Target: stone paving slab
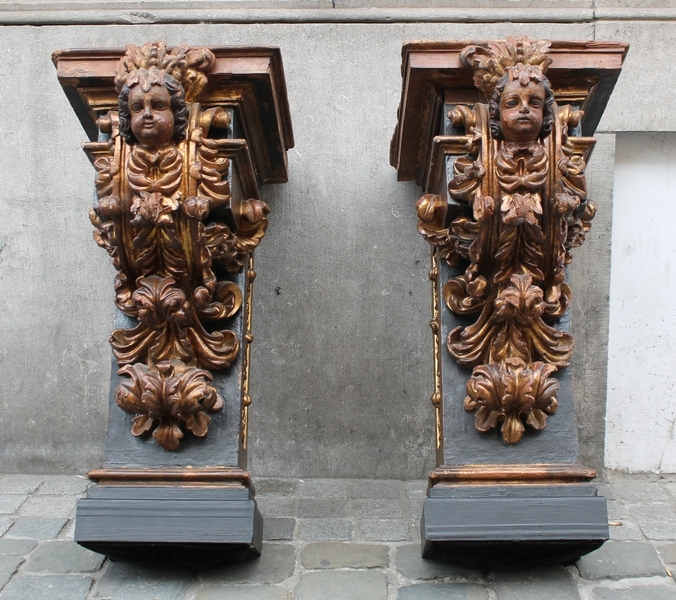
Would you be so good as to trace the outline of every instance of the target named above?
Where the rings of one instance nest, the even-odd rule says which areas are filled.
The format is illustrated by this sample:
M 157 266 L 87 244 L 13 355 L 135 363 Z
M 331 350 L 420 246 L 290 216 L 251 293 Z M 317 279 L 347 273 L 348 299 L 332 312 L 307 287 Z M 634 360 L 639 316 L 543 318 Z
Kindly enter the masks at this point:
M 42 494 L 53 495 L 77 495 L 84 494 L 91 482 L 86 477 L 80 476 L 46 476 L 43 483 L 38 489 L 36 493 L 42 495 Z
M 658 552 L 662 559 L 667 563 L 672 565 L 676 564 L 676 543 L 661 545 L 657 547 Z
M 427 480 L 415 480 L 407 482 L 406 486 L 407 496 L 412 499 L 416 498 L 421 499 L 425 499 L 428 484 Z
M 672 540 L 676 539 L 676 508 L 673 503 L 663 502 L 658 503 L 642 504 L 630 505 L 629 509 L 632 516 L 638 524 L 643 534 L 650 540 Z
M 628 506 L 624 503 L 616 500 L 607 500 L 607 504 L 608 516 L 610 521 L 616 521 L 623 522 L 628 519 L 631 519 Z
M 489 597 L 488 592 L 484 587 L 478 585 L 450 583 L 448 584 L 437 583 L 433 584 L 421 584 L 403 587 L 398 590 L 397 600 L 488 600 Z
M 347 507 L 346 503 L 343 499 L 325 498 L 301 498 L 298 502 L 298 518 L 339 518 L 347 516 Z
M 66 495 L 37 495 L 26 500 L 19 509 L 18 514 L 22 516 L 29 516 L 38 517 L 42 516 L 59 517 L 67 517 L 74 511 L 77 500 L 77 497 Z
M 407 578 L 413 580 L 429 580 L 449 578 L 456 579 L 465 579 L 476 580 L 480 578 L 481 572 L 465 568 L 453 566 L 441 560 L 433 559 L 423 559 L 421 556 L 420 544 L 408 544 L 406 545 L 398 546 L 395 550 L 394 558 L 397 571 Z
M 37 541 L 28 539 L 0 539 L 0 555 L 8 554 L 13 555 L 26 555 L 37 545 Z
M 628 519 L 623 519 L 620 525 L 611 525 L 609 529 L 610 533 L 610 539 L 616 541 L 636 541 L 645 540 L 645 537 L 636 523 Z
M 620 589 L 596 588 L 593 591 L 593 600 L 674 600 L 676 597 L 676 589 L 670 586 L 656 585 L 649 586 L 643 585 Z
M 632 577 L 641 577 L 662 576 L 666 573 L 655 548 L 648 543 L 636 542 L 617 542 L 609 541 L 597 550 L 581 558 L 577 563 L 580 574 L 584 579 L 595 580 L 607 578 L 612 579 L 618 579 Z
M 86 600 L 93 581 L 91 577 L 76 575 L 51 575 L 49 576 L 17 576 L 12 579 L 0 595 L 0 600 Z M 120 596 L 114 600 L 123 600 Z M 149 596 L 144 600 L 150 600 Z
M 273 517 L 295 517 L 297 512 L 295 508 L 296 502 L 295 498 L 292 496 L 272 496 L 268 497 L 257 497 L 257 503 L 259 510 L 264 518 Z
M 382 519 L 380 520 L 365 520 L 361 521 L 360 526 L 361 538 L 366 541 L 386 541 L 390 542 L 403 541 L 409 541 L 412 539 L 409 525 L 409 521 L 399 520 L 388 520 Z
M 0 493 L 9 494 L 28 494 L 37 490 L 39 486 L 43 484 L 44 480 L 44 477 L 35 475 L 26 475 L 18 474 L 16 475 L 7 475 L 0 477 Z
M 264 519 L 263 532 L 263 536 L 264 540 L 272 541 L 287 540 L 292 540 L 293 538 L 296 525 L 296 520 L 292 518 L 269 518 Z
M 404 516 L 400 500 L 398 499 L 369 499 L 353 500 L 351 504 L 354 516 L 361 519 L 400 519 Z
M 414 523 L 418 524 L 422 515 L 424 499 L 413 498 L 409 501 L 410 515 Z
M 343 541 L 350 540 L 352 536 L 352 522 L 345 519 L 311 519 L 301 523 L 300 530 L 300 539 L 308 541 L 325 541 L 329 540 L 338 541 Z
M 24 568 L 25 572 L 42 573 L 58 573 L 62 574 L 91 572 L 99 570 L 106 557 L 86 549 L 72 541 L 47 541 L 32 553 L 29 561 Z
M 55 538 L 59 533 L 67 522 L 68 518 L 34 517 L 20 517 L 12 526 L 5 535 L 11 538 L 27 538 L 37 540 L 46 540 Z
M 23 557 L 11 555 L 0 556 L 0 589 L 7 583 L 23 561 Z
M 663 484 L 666 490 L 670 493 L 673 498 L 676 498 L 676 482 L 671 482 Z
M 622 498 L 627 503 L 665 502 L 668 502 L 671 498 L 667 490 L 658 484 L 654 484 L 650 485 L 643 481 L 627 480 L 622 481 L 616 481 L 611 485 L 617 495 Z
M 64 540 L 68 540 L 72 541 L 74 537 L 74 532 L 75 520 L 73 516 L 66 524 L 58 535 L 58 539 Z
M 495 588 L 498 600 L 578 600 L 580 596 L 575 582 L 570 572 L 561 566 L 553 566 L 544 568 L 519 571 L 498 571 L 495 575 Z
M 347 498 L 348 490 L 348 481 L 339 479 L 313 479 L 309 480 L 300 480 L 299 496 L 302 498 Z
M 269 587 L 243 586 L 232 586 L 224 584 L 212 584 L 201 589 L 194 600 L 288 600 L 289 596 L 285 588 Z
M 602 481 L 595 480 L 594 484 L 597 489 L 599 495 L 605 497 L 607 501 L 615 500 L 616 496 L 614 491 L 610 483 Z
M 267 544 L 260 557 L 251 558 L 243 562 L 216 567 L 203 571 L 200 577 L 204 583 L 231 583 L 236 584 L 255 583 L 276 584 L 290 577 L 294 569 L 295 561 L 295 548 L 289 544 Z
M 11 514 L 17 511 L 22 504 L 27 500 L 28 496 L 24 494 L 0 494 L 0 514 Z
M 350 497 L 354 499 L 382 498 L 383 499 L 398 499 L 402 494 L 402 482 L 391 480 L 354 480 L 350 492 Z
M 389 548 L 385 545 L 381 545 L 349 543 L 313 542 L 306 545 L 301 554 L 300 559 L 303 566 L 307 569 L 356 568 L 366 568 L 387 567 Z
M 271 496 L 293 496 L 297 494 L 299 485 L 299 479 L 279 478 L 257 478 L 255 484 L 257 495 L 262 497 Z
M 295 589 L 295 600 L 387 600 L 387 578 L 383 573 L 371 571 L 326 571 L 308 573 L 302 577 Z
M 91 600 L 183 600 L 193 574 L 185 569 L 173 567 L 168 569 L 158 566 L 147 566 L 135 565 L 119 562 L 110 562 L 107 568 L 97 583 L 91 596 Z M 0 600 L 4 600 L 0 595 Z

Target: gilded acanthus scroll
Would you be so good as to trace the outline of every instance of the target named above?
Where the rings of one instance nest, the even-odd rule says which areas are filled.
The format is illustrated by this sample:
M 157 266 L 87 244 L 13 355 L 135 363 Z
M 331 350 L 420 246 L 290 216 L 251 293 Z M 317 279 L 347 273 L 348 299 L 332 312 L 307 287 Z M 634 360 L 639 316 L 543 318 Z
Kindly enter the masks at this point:
M 135 415 L 131 432 L 136 436 L 151 434 L 164 449 L 176 450 L 187 430 L 199 438 L 208 435 L 209 412 L 222 410 L 224 400 L 214 385 L 211 371 L 228 369 L 241 350 L 237 334 L 222 325 L 242 308 L 242 289 L 226 277 L 243 269 L 248 256 L 266 233 L 268 206 L 256 198 L 231 203 L 229 176 L 232 165 L 224 149 L 231 141 L 221 134 L 230 127 L 231 115 L 221 107 L 203 109 L 199 102 L 216 58 L 209 49 L 180 46 L 169 51 L 162 41 L 138 46 L 129 45 L 118 65 L 115 82 L 120 108 L 99 119 L 99 129 L 109 135 L 109 140 L 84 144 L 97 170 L 96 186 L 98 201 L 90 214 L 96 242 L 108 252 L 118 273 L 115 279 L 115 306 L 127 316 L 137 320 L 135 327 L 114 330 L 109 341 L 123 377 L 114 393 L 119 408 Z
M 569 106 L 559 108 L 546 75 L 549 64 L 548 43 L 518 37 L 482 45 L 467 45 L 460 54 L 461 64 L 473 70 L 475 86 L 484 92 L 488 102 L 456 107 L 446 116 L 461 133 L 453 141 L 467 152 L 455 160 L 448 190 L 451 202 L 441 195 L 427 194 L 418 200 L 419 232 L 439 250 L 439 257 L 463 273 L 443 283 L 442 296 L 448 310 L 458 316 L 471 318 L 471 324 L 454 328 L 445 340 L 447 350 L 460 366 L 473 369 L 466 387 L 465 410 L 475 412 L 475 427 L 483 433 L 500 425 L 503 439 L 511 445 L 520 441 L 527 426 L 542 431 L 550 415 L 556 413 L 559 384 L 552 374 L 570 363 L 574 343 L 570 333 L 557 329 L 557 322 L 569 307 L 572 292 L 566 280 L 566 265 L 572 260 L 571 250 L 583 243 L 596 207 L 588 200 L 584 176 L 585 166 L 595 142 L 594 138 L 571 135 L 584 113 Z

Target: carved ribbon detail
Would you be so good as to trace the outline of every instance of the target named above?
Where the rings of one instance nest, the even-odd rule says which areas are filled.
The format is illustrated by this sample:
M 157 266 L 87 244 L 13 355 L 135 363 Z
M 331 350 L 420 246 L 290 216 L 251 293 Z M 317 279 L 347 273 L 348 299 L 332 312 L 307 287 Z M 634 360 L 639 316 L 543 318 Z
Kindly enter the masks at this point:
M 475 316 L 473 324 L 451 330 L 446 341 L 447 350 L 461 366 L 474 369 L 467 385 L 466 410 L 475 412 L 475 427 L 483 433 L 501 424 L 502 437 L 509 444 L 520 441 L 527 425 L 539 431 L 545 428 L 547 416 L 556 413 L 559 384 L 551 375 L 569 364 L 573 349 L 573 336 L 554 327 L 572 299 L 564 268 L 571 260 L 570 250 L 583 242 L 596 208 L 587 198 L 584 169 L 595 139 L 569 136 L 569 129 L 578 125 L 583 113 L 567 106 L 558 109 L 544 73 L 549 63 L 548 43 L 513 37 L 506 41 L 466 47 L 461 56 L 464 65 L 475 69 L 475 84 L 486 93 L 489 103 L 457 107 L 448 115 L 455 127 L 464 129 L 468 153 L 455 159 L 448 192 L 451 203 L 441 195 L 427 194 L 418 200 L 419 231 L 436 248 L 441 259 L 464 272 L 444 283 L 441 294 L 449 310 L 459 316 Z
M 120 366 L 119 374 L 127 377 L 119 383 L 114 396 L 119 407 L 135 415 L 131 434 L 138 436 L 149 433 L 167 450 L 176 450 L 184 433 L 182 427 L 199 437 L 206 436 L 210 417 L 205 413 L 222 409 L 223 401 L 209 371 L 227 369 L 237 357 L 241 344 L 235 332 L 223 328 L 222 322 L 238 313 L 242 304 L 242 290 L 226 276 L 239 271 L 266 232 L 268 207 L 258 199 L 243 200 L 233 207 L 228 176 L 233 166 L 224 149 L 229 140 L 209 136 L 211 132 L 228 128 L 231 116 L 221 108 L 201 109 L 198 100 L 207 82 L 206 74 L 216 60 L 210 50 L 181 46 L 169 52 L 161 41 L 140 47 L 130 46 L 118 66 L 116 84 L 120 97 L 120 110 L 108 113 L 104 120 L 111 135 L 109 141 L 85 145 L 97 171 L 97 203 L 90 213 L 96 243 L 107 251 L 118 272 L 115 279 L 115 306 L 126 315 L 137 320 L 136 327 L 114 330 L 109 341 Z

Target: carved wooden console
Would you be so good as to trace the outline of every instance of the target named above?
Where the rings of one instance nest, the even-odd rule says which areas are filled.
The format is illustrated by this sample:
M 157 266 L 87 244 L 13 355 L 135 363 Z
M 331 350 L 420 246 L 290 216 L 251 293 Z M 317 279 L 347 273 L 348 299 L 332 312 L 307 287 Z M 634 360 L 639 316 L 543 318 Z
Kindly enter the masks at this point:
M 424 557 L 442 553 L 454 563 L 476 567 L 495 567 L 570 562 L 601 545 L 608 537 L 606 502 L 590 482 L 597 473 L 580 465 L 570 363 L 573 347 L 568 308 L 573 292 L 566 279 L 566 267 L 591 226 L 596 208 L 587 195 L 584 172 L 594 146 L 594 133 L 622 67 L 627 45 L 601 42 L 545 42 L 516 37 L 497 42 L 415 42 L 403 46 L 403 90 L 390 158 L 400 180 L 415 180 L 425 193 L 416 203 L 420 232 L 432 246 L 432 264 L 434 355 L 437 467 L 432 473 L 421 526 Z
M 83 145 L 96 170 L 96 202 L 90 214 L 96 243 L 107 251 L 117 271 L 114 287 L 117 317 L 110 341 L 113 357 L 105 466 L 88 474 L 97 483 L 77 505 L 75 541 L 114 558 L 151 558 L 204 566 L 261 552 L 262 522 L 246 467 L 252 306 L 253 251 L 266 233 L 269 209 L 259 198 L 259 185 L 287 181 L 286 152 L 293 142 L 281 56 L 277 48 L 218 47 L 214 48 L 167 47 L 161 41 L 119 50 L 65 50 L 53 54 L 59 80 L 91 141 Z

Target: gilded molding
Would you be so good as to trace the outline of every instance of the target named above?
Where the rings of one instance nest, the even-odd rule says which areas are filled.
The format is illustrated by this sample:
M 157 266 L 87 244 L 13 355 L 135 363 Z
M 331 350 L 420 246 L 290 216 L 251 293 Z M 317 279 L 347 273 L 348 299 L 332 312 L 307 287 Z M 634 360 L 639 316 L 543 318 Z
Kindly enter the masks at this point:
M 244 315 L 245 325 L 244 341 L 246 342 L 244 353 L 242 384 L 242 391 L 243 397 L 240 422 L 240 443 L 243 450 L 246 451 L 248 444 L 248 419 L 249 407 L 253 401 L 249 394 L 251 345 L 254 340 L 252 329 L 252 315 L 253 283 L 256 277 L 256 273 L 254 269 L 254 258 L 252 252 L 248 259 L 246 276 L 247 296 Z
M 442 403 L 443 394 L 442 396 L 441 351 L 442 344 L 441 335 L 441 319 L 439 303 L 438 284 L 438 258 L 436 252 L 431 252 L 431 267 L 429 273 L 429 277 L 432 283 L 432 318 L 430 322 L 430 326 L 433 332 L 434 340 L 433 348 L 434 354 L 434 380 L 435 390 L 431 398 L 431 402 L 435 408 L 435 447 L 438 452 L 442 447 L 443 424 Z

